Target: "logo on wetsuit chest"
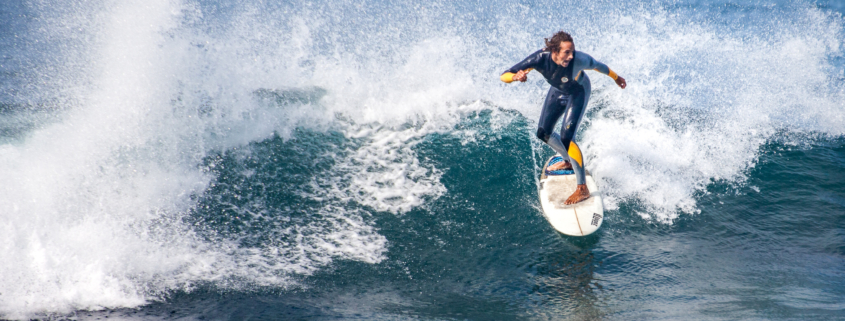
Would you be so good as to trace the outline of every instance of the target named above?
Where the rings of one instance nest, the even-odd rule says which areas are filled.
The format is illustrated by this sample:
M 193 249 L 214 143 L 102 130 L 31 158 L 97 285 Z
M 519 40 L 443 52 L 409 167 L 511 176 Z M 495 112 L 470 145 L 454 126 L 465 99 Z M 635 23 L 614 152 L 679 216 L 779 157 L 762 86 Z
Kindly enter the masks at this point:
M 564 83 L 568 82 L 570 80 L 565 76 L 561 78 L 561 82 Z

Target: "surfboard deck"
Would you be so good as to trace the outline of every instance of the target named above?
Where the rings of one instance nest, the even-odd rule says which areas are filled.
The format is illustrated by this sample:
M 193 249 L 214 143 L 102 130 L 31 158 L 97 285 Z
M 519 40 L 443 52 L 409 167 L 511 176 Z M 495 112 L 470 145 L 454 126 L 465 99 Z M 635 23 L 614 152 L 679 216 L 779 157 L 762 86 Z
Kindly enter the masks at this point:
M 603 210 L 601 194 L 591 174 L 586 170 L 586 184 L 591 194 L 589 198 L 581 202 L 570 205 L 564 205 L 565 200 L 576 190 L 576 178 L 573 171 L 561 171 L 547 172 L 548 166 L 564 159 L 559 155 L 554 155 L 544 165 L 540 179 L 540 186 L 539 193 L 544 216 L 554 229 L 564 234 L 574 236 L 585 236 L 594 233 L 602 224 L 604 215 Z

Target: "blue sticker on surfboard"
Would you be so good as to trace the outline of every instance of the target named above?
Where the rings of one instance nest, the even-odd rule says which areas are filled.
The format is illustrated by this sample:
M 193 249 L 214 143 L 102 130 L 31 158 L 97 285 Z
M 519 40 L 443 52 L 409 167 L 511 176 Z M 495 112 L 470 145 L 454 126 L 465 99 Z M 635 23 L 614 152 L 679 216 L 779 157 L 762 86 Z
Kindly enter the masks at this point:
M 544 173 L 549 176 L 554 175 L 574 175 L 574 170 L 570 169 L 553 170 L 553 171 L 548 170 L 547 168 L 558 163 L 562 162 L 566 162 L 561 155 L 555 155 L 549 160 L 544 168 Z

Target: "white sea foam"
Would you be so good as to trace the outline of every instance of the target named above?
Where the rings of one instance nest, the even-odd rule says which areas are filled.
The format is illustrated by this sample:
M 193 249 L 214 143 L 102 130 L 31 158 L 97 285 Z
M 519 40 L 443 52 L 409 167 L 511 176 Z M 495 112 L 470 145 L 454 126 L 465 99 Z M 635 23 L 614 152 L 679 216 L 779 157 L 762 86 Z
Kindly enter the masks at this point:
M 103 21 L 91 24 L 101 28 L 92 33 L 95 57 L 78 58 L 91 65 L 92 74 L 73 80 L 92 84 L 81 94 L 71 93 L 74 103 L 59 122 L 34 130 L 20 143 L 0 146 L 0 178 L 11 183 L 2 186 L 2 242 L 4 250 L 0 258 L 0 317 L 21 318 L 82 310 L 138 306 L 176 289 L 190 290 L 196 283 L 213 282 L 223 287 L 250 284 L 286 287 L 292 285 L 291 275 L 308 275 L 339 258 L 375 263 L 382 261 L 387 241 L 364 220 L 362 211 L 339 206 L 350 197 L 372 209 L 402 213 L 422 204 L 424 198 L 444 193 L 437 171 L 415 161 L 412 145 L 428 132 L 425 125 L 410 130 L 385 127 L 362 136 L 363 146 L 347 152 L 352 158 L 340 162 L 335 170 L 343 174 L 344 184 L 324 193 L 305 196 L 324 200 L 326 205 L 316 210 L 309 222 L 272 231 L 268 235 L 283 235 L 287 241 L 268 241 L 250 246 L 238 245 L 238 236 L 209 236 L 203 227 L 186 226 L 184 219 L 213 179 L 202 167 L 204 157 L 215 151 L 225 151 L 278 135 L 289 138 L 296 125 L 320 130 L 335 122 L 335 114 L 349 111 L 343 106 L 360 107 L 357 100 L 345 101 L 336 93 L 325 105 L 297 102 L 282 106 L 264 103 L 255 97 L 256 89 L 306 85 L 286 74 L 269 73 L 265 68 L 276 64 L 294 72 L 302 58 L 294 54 L 257 61 L 263 47 L 239 32 L 211 37 L 178 26 L 197 17 L 196 8 L 169 1 L 110 3 L 90 11 L 100 11 Z M 278 42 L 291 48 L 307 48 L 308 30 L 300 28 L 301 36 Z M 282 220 L 287 214 L 254 202 L 262 214 Z M 434 90 L 460 92 L 444 83 Z M 398 105 L 414 97 L 400 96 L 392 102 Z M 255 29 L 250 26 L 235 30 L 247 33 Z M 381 116 L 365 116 L 370 124 Z M 351 124 L 348 131 L 361 131 Z
M 112 12 L 112 27 L 103 37 L 108 44 L 103 48 L 104 72 L 89 96 L 79 98 L 86 101 L 87 107 L 72 111 L 62 122 L 34 132 L 21 145 L 4 145 L 0 154 L 0 177 L 4 181 L 0 203 L 3 215 L 1 237 L 5 248 L 1 255 L 0 312 L 5 318 L 24 318 L 32 312 L 68 312 L 73 310 L 138 305 L 147 300 L 146 284 L 135 280 L 165 277 L 173 273 L 175 269 L 192 261 L 190 236 L 166 242 L 148 229 L 152 221 L 186 209 L 187 194 L 201 191 L 208 177 L 198 171 L 184 172 L 182 152 L 174 149 L 151 148 L 157 143 L 169 143 L 174 140 L 166 135 L 155 135 L 157 120 L 154 110 L 169 99 L 157 96 L 163 84 L 156 81 L 162 77 L 145 65 L 158 58 L 155 45 L 158 31 L 170 24 L 170 5 L 166 3 L 151 3 L 146 11 L 163 12 L 157 15 L 138 15 L 138 4 L 130 4 Z M 139 25 L 151 26 L 147 28 L 135 28 Z
M 383 261 L 388 242 L 368 220 L 369 210 L 403 215 L 448 192 L 440 182 L 442 170 L 419 158 L 415 149 L 432 133 L 448 133 L 469 114 L 492 105 L 516 110 L 536 121 L 547 86 L 533 73 L 529 83 L 507 86 L 498 82 L 498 73 L 540 46 L 540 39 L 558 28 L 573 30 L 578 46 L 629 79 L 629 89 L 617 90 L 606 77 L 591 72 L 595 93 L 579 139 L 588 159 L 587 167 L 600 179 L 610 210 L 627 201 L 643 205 L 641 215 L 664 222 L 696 210 L 695 196 L 714 180 L 741 183 L 746 170 L 755 163 L 758 148 L 781 131 L 843 135 L 842 86 L 828 83 L 834 72 L 827 58 L 841 55 L 842 19 L 813 8 L 798 6 L 791 18 L 771 19 L 778 11 L 763 12 L 753 28 L 729 30 L 710 20 L 693 21 L 660 8 L 597 3 L 596 8 L 566 7 L 574 14 L 560 26 L 532 18 L 537 13 L 517 3 L 501 2 L 502 16 L 484 16 L 448 3 L 427 7 L 401 2 L 396 7 L 377 5 L 315 4 L 311 6 L 245 7 L 219 13 L 197 4 L 162 0 L 97 4 L 93 14 L 69 13 L 67 26 L 88 25 L 85 54 L 65 59 L 87 66 L 65 75 L 67 109 L 60 121 L 32 131 L 23 142 L 0 145 L 0 212 L 0 276 L 0 317 L 19 318 L 84 309 L 135 307 L 171 291 L 209 282 L 222 286 L 253 284 L 283 287 L 294 285 L 292 275 L 310 275 L 339 258 L 374 263 Z M 323 155 L 332 159 L 334 176 L 314 177 L 309 191 L 292 188 L 290 192 L 320 202 L 308 221 L 266 232 L 286 239 L 245 246 L 234 235 L 208 235 L 202 226 L 186 226 L 185 218 L 215 179 L 203 167 L 205 157 L 223 151 L 249 152 L 248 144 L 275 137 L 291 138 L 296 127 L 321 132 L 336 131 L 350 141 Z M 323 99 L 276 104 L 256 99 L 258 89 L 325 88 Z M 255 198 L 249 207 L 234 208 L 245 215 L 281 218 L 287 214 Z M 558 17 L 560 6 L 549 2 L 541 16 Z M 504 126 L 511 117 L 493 117 L 493 126 Z M 484 134 L 462 130 L 466 142 Z M 499 19 L 498 27 L 489 31 L 489 19 Z M 80 17 L 97 20 L 89 24 L 76 21 Z M 510 25 L 512 17 L 526 24 Z M 594 26 L 597 15 L 606 23 Z
M 695 195 L 713 181 L 742 182 L 746 170 L 756 162 L 758 149 L 779 131 L 841 135 L 843 131 L 843 97 L 841 85 L 831 82 L 832 70 L 827 58 L 842 54 L 840 40 L 842 21 L 837 16 L 807 8 L 792 15 L 789 20 L 757 21 L 759 30 L 777 29 L 779 33 L 749 37 L 740 32 L 728 33 L 717 25 L 693 24 L 662 11 L 618 15 L 613 30 L 627 30 L 594 39 L 596 56 L 608 57 L 607 62 L 629 81 L 629 89 L 608 88 L 593 96 L 594 104 L 602 106 L 583 133 L 585 149 L 594 173 L 607 184 L 608 204 L 611 209 L 624 200 L 635 200 L 645 207 L 641 215 L 663 221 L 673 220 L 679 213 L 696 213 Z M 771 8 L 772 15 L 780 12 Z
M 296 109 L 269 109 L 255 102 L 252 93 L 257 87 L 247 81 L 230 91 L 220 92 L 232 70 L 207 70 L 203 64 L 192 64 L 199 53 L 185 39 L 171 36 L 187 8 L 170 1 L 108 3 L 101 11 L 104 18 L 100 32 L 95 34 L 100 45 L 93 60 L 95 75 L 77 80 L 93 84 L 82 96 L 73 97 L 79 104 L 71 107 L 60 122 L 33 131 L 20 143 L 0 146 L 0 178 L 2 182 L 0 242 L 4 247 L 0 257 L 0 317 L 16 319 L 54 313 L 138 306 L 175 289 L 190 289 L 198 282 L 219 282 L 224 286 L 238 280 L 261 285 L 288 286 L 291 274 L 308 274 L 339 257 L 374 263 L 380 261 L 386 241 L 364 222 L 357 212 L 327 207 L 323 221 L 299 228 L 304 231 L 293 244 L 265 244 L 259 248 L 239 247 L 234 239 L 215 239 L 211 242 L 182 221 L 213 178 L 201 168 L 202 160 L 212 150 L 225 150 L 291 130 L 283 125 L 296 122 Z M 217 76 L 216 81 L 202 82 L 207 75 Z

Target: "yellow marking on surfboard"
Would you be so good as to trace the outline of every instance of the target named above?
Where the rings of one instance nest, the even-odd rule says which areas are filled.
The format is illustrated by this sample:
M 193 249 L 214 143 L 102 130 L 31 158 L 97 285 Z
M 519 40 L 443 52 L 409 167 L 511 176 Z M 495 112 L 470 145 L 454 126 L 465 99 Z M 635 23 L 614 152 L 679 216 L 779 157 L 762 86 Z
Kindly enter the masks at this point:
M 582 154 L 577 144 L 573 141 L 572 143 L 571 141 L 568 151 L 568 156 L 575 161 L 583 168 L 583 165 Z

